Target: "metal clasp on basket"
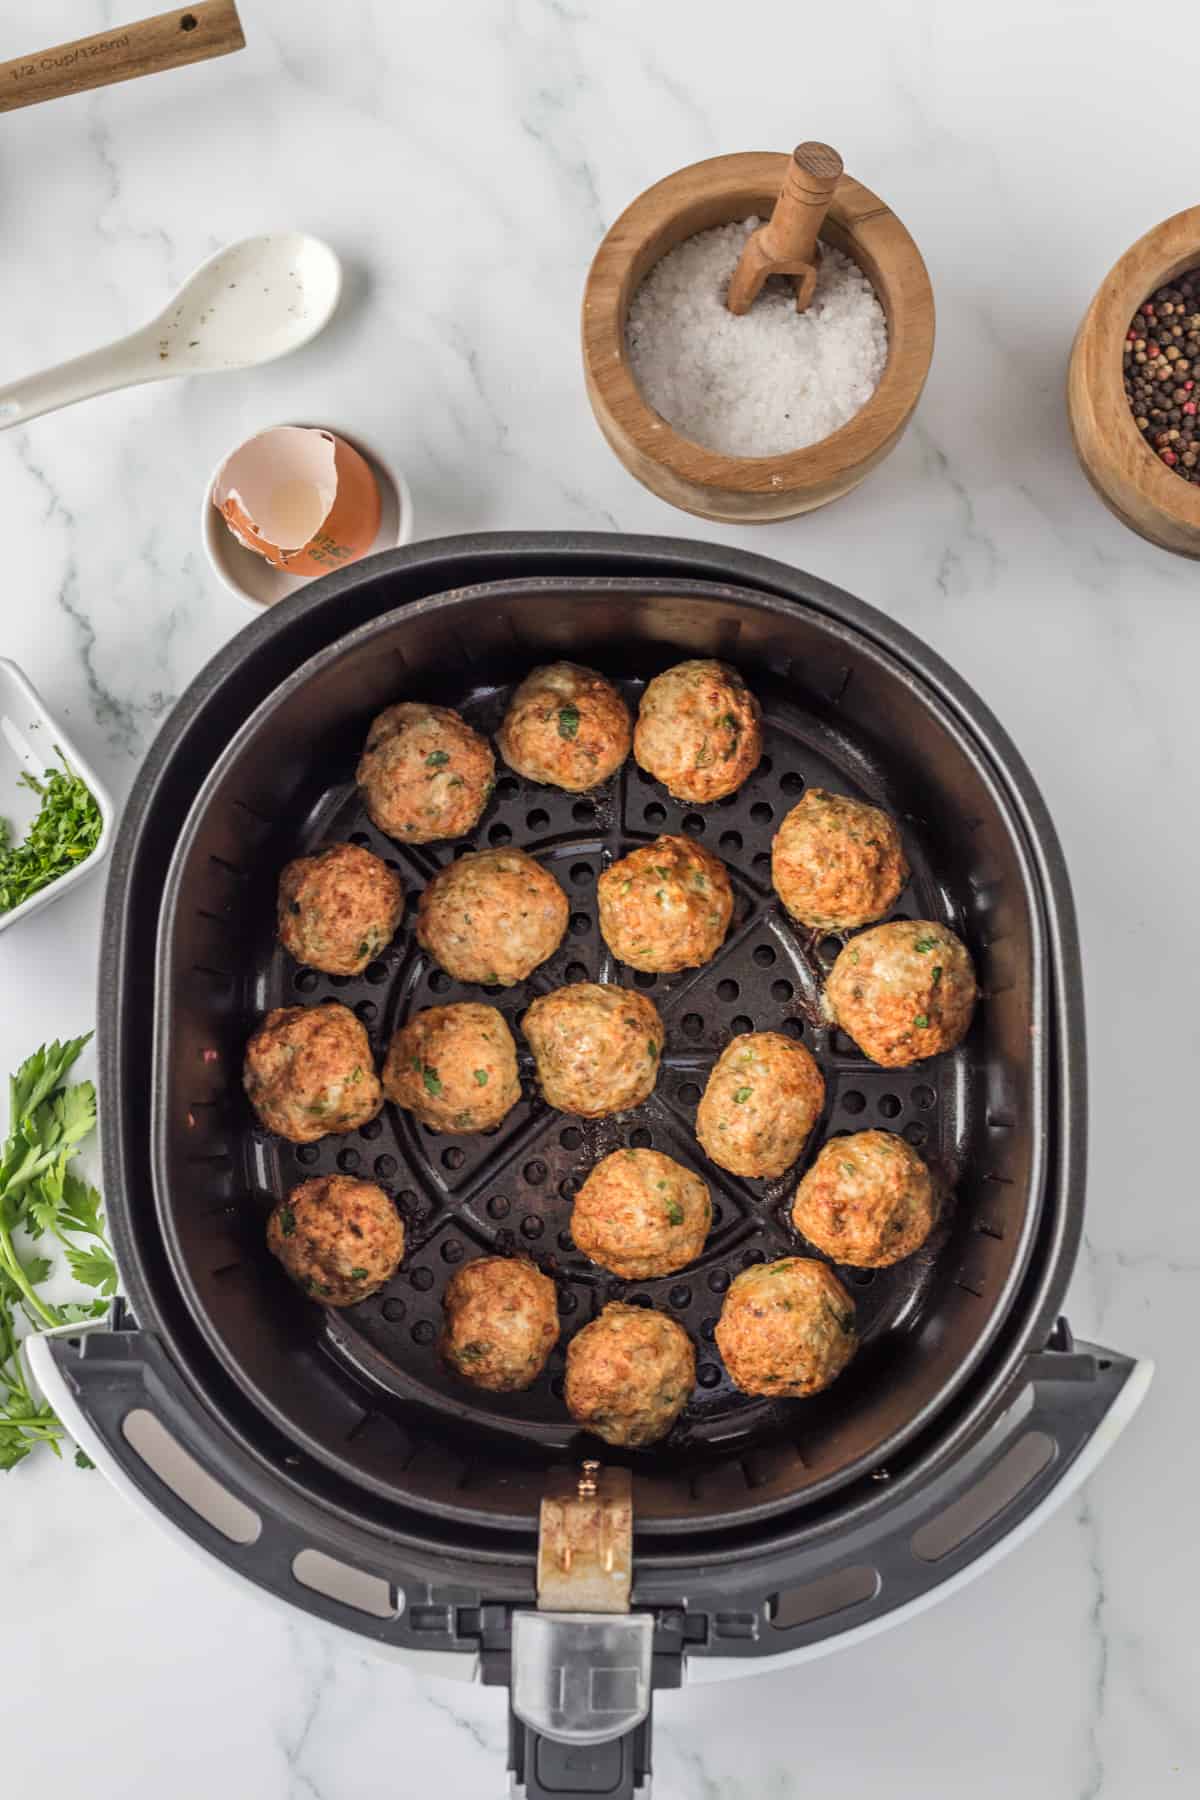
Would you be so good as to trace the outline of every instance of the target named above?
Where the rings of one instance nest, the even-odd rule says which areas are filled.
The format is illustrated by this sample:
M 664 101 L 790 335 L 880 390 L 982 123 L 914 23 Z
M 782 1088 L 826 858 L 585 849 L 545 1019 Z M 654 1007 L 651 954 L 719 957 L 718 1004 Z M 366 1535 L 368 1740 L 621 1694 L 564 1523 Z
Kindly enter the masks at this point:
M 517 1716 L 543 1736 L 563 1743 L 596 1744 L 623 1735 L 645 1720 L 650 1707 L 653 1616 L 628 1612 L 632 1582 L 632 1500 L 630 1471 L 586 1461 L 579 1472 L 555 1470 L 541 1504 L 537 1574 L 539 1610 L 514 1614 L 512 1644 L 512 1704 Z

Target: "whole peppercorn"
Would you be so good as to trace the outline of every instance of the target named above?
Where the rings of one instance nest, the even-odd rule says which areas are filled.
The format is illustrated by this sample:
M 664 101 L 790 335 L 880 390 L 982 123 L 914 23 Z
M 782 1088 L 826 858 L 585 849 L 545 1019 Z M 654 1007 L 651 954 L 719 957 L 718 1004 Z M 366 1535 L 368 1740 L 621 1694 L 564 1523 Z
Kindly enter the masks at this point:
M 1138 307 L 1128 326 L 1122 351 L 1125 396 L 1136 428 L 1156 456 L 1181 479 L 1200 484 L 1200 421 L 1192 369 L 1200 363 L 1200 266 L 1161 287 Z

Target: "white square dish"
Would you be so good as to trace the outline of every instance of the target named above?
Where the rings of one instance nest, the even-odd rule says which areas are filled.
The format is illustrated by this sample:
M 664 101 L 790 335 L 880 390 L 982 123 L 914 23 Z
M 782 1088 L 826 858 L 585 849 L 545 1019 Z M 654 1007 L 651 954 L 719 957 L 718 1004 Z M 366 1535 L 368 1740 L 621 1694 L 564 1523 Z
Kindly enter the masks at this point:
M 107 791 L 43 703 L 41 697 L 15 662 L 0 656 L 0 817 L 10 826 L 13 844 L 20 841 L 40 809 L 39 795 L 19 782 L 23 772 L 40 778 L 57 764 L 59 752 L 73 773 L 82 779 L 96 800 L 101 816 L 101 833 L 95 849 L 77 865 L 6 913 L 0 913 L 0 933 L 35 911 L 61 897 L 99 868 L 110 850 L 114 821 L 112 804 Z

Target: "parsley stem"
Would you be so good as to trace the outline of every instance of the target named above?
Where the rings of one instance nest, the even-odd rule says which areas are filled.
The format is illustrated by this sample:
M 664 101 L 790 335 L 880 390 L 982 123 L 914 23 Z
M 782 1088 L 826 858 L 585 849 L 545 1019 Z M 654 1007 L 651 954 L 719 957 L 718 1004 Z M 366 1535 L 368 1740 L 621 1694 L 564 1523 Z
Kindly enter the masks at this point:
M 51 1312 L 40 1299 L 27 1278 L 14 1249 L 9 1231 L 0 1225 L 0 1266 L 19 1289 L 26 1304 L 32 1306 L 46 1327 L 53 1328 L 59 1322 L 55 1313 Z

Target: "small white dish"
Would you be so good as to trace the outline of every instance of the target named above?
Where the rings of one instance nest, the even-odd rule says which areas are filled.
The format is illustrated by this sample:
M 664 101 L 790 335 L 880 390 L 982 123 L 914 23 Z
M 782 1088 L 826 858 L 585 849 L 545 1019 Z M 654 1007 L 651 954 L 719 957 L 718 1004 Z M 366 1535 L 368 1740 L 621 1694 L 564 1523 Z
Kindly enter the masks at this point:
M 202 502 L 202 535 L 209 563 L 222 585 L 257 612 L 275 604 L 321 577 L 289 575 L 238 542 L 212 501 L 214 485 L 231 452 L 227 452 L 208 480 Z M 375 477 L 381 497 L 381 522 L 368 555 L 409 544 L 413 536 L 413 513 L 411 495 L 403 475 L 370 446 L 337 425 L 321 421 L 321 428 L 331 431 L 363 456 Z
M 59 752 L 73 774 L 80 776 L 94 797 L 101 815 L 101 833 L 95 849 L 83 861 L 9 911 L 0 914 L 0 934 L 40 908 L 60 898 L 99 869 L 110 850 L 114 824 L 113 806 L 106 789 L 47 709 L 36 690 L 15 662 L 0 656 L 0 815 L 10 827 L 12 844 L 19 844 L 41 807 L 40 797 L 18 780 L 26 771 L 39 779 L 59 765 Z

